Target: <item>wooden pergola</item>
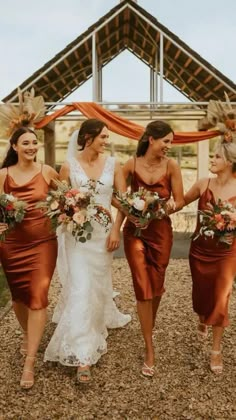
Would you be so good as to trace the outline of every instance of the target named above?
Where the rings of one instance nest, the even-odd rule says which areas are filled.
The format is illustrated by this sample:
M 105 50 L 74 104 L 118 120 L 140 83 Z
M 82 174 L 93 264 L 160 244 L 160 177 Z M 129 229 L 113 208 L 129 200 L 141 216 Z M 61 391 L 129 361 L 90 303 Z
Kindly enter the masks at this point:
M 204 110 L 210 99 L 225 101 L 223 92 L 227 92 L 231 102 L 236 102 L 236 85 L 199 55 L 154 17 L 141 7 L 133 0 L 123 0 L 84 32 L 20 85 L 22 92 L 34 87 L 36 95 L 42 95 L 47 105 L 47 112 L 54 110 L 57 105 L 65 103 L 66 98 L 88 80 L 92 77 L 93 101 L 103 104 L 102 74 L 103 68 L 125 50 L 130 51 L 149 68 L 150 76 L 150 104 L 154 110 L 160 110 L 165 104 L 163 100 L 164 80 L 180 92 L 200 110 Z M 55 165 L 55 149 L 54 126 L 51 122 L 45 129 L 45 154 L 46 162 Z M 1 100 L 15 102 L 17 98 L 17 88 Z M 204 148 L 205 141 L 198 146 Z

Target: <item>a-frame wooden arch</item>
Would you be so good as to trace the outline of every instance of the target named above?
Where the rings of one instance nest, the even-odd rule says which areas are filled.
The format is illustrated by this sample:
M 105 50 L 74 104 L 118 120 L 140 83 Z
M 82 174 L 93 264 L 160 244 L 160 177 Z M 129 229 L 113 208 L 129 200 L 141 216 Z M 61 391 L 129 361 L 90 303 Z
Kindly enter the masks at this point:
M 20 85 L 20 88 L 24 91 L 34 87 L 36 95 L 42 95 L 49 109 L 62 102 L 92 76 L 93 82 L 93 101 L 102 103 L 102 69 L 112 60 L 124 50 L 128 50 L 150 68 L 150 102 L 154 104 L 163 103 L 163 84 L 164 80 L 170 84 L 184 95 L 188 100 L 201 106 L 211 99 L 216 99 L 224 100 L 224 92 L 226 92 L 232 102 L 236 102 L 236 85 L 199 55 L 154 17 L 132 0 L 123 0 L 84 32 Z M 54 164 L 53 154 L 55 149 L 52 130 L 49 126 L 46 130 L 46 159 L 48 163 Z M 17 100 L 17 89 L 14 90 L 2 100 L 13 102 Z

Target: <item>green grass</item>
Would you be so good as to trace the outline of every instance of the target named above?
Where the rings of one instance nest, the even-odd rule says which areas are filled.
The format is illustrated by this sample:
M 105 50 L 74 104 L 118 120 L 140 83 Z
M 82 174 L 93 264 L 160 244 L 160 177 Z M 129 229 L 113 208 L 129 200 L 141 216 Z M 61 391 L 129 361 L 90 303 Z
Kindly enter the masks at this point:
M 2 269 L 2 267 L 0 267 L 0 308 L 5 306 L 8 301 L 10 298 L 10 293 L 7 284 L 6 279 L 4 273 Z

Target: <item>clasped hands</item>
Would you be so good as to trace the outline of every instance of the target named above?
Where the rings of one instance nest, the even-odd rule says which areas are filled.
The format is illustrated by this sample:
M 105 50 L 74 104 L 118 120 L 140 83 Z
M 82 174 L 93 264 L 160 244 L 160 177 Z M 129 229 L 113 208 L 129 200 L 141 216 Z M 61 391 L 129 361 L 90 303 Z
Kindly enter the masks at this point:
M 129 214 L 128 211 L 124 213 L 125 214 L 128 220 L 134 224 L 137 228 L 146 229 L 151 221 L 153 219 L 145 221 L 147 222 L 145 223 L 140 223 L 140 219 L 139 218 Z M 167 200 L 164 206 L 165 211 L 167 215 L 170 214 L 176 210 L 176 205 L 175 201 L 171 198 L 168 200 Z

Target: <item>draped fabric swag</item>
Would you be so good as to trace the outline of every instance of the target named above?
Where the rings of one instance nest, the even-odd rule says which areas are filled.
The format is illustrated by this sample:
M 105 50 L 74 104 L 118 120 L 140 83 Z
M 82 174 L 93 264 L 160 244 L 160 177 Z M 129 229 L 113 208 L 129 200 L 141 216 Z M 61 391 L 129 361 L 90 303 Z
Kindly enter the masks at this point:
M 36 128 L 40 129 L 46 126 L 50 122 L 71 112 L 77 110 L 81 112 L 85 116 L 88 118 L 97 118 L 102 120 L 107 123 L 109 130 L 118 134 L 125 137 L 136 140 L 139 140 L 144 130 L 144 127 L 117 115 L 117 114 L 108 110 L 93 102 L 75 102 L 60 109 L 51 114 L 44 117 L 40 122 L 36 124 Z M 196 142 L 212 138 L 217 136 L 221 133 L 216 130 L 212 131 L 186 132 L 174 132 L 174 139 L 173 143 L 178 144 L 184 144 Z

